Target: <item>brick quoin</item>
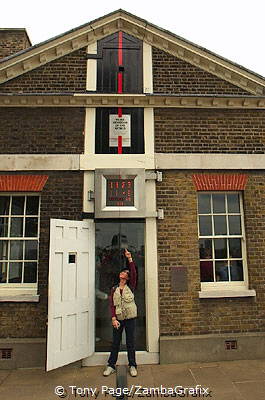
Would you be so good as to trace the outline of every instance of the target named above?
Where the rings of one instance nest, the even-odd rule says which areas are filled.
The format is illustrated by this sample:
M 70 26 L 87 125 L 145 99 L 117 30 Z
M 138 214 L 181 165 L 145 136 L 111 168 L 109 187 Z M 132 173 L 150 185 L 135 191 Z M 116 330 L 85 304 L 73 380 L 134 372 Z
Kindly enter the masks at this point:
M 42 175 L 0 175 L 0 192 L 11 191 L 22 192 L 20 191 L 29 192 L 40 192 L 43 188 L 46 182 L 47 182 L 48 176 Z
M 237 191 L 244 190 L 246 186 L 247 182 L 247 174 L 193 174 L 192 177 L 194 185 L 197 191 Z

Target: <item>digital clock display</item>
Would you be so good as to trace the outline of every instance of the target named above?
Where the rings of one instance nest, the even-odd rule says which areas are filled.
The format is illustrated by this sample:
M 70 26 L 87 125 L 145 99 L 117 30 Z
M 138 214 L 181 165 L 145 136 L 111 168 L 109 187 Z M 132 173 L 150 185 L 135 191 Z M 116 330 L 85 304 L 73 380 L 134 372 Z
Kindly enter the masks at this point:
M 107 177 L 106 188 L 106 206 L 134 206 L 134 178 L 128 179 L 122 179 L 118 177 Z

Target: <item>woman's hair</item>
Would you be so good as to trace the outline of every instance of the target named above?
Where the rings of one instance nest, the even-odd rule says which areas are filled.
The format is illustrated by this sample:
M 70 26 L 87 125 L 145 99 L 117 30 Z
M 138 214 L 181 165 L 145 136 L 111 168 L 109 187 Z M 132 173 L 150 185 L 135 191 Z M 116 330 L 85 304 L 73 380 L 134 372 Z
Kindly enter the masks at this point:
M 124 269 L 123 269 L 119 272 L 127 272 L 128 280 L 129 282 L 130 278 L 130 270 L 126 268 Z

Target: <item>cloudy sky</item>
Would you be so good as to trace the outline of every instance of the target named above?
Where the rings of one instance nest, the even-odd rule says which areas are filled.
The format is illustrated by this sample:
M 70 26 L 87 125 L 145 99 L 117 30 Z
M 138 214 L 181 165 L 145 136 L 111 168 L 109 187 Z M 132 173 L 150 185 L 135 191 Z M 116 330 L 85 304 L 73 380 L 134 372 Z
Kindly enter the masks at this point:
M 264 16 L 265 6 L 265 0 L 178 0 L 172 1 L 166 0 L 155 2 L 140 0 L 127 1 L 85 0 L 47 0 L 43 1 L 23 0 L 2 1 L 0 13 L 0 28 L 26 28 L 33 45 L 41 42 L 120 8 L 147 20 L 184 38 L 210 50 L 265 77 L 265 55 L 264 50 L 265 40 L 265 20 Z

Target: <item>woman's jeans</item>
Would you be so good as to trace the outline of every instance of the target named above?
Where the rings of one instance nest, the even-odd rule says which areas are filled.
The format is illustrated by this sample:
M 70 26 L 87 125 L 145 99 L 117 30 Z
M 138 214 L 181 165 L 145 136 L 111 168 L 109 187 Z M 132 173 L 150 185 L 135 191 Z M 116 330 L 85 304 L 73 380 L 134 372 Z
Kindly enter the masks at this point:
M 129 366 L 136 366 L 135 353 L 135 318 L 130 318 L 132 319 L 127 319 L 119 321 L 121 326 L 117 329 L 113 327 L 113 341 L 110 356 L 108 360 L 108 365 L 114 368 L 117 361 L 123 329 L 125 328 L 126 335 L 126 339 L 127 353 Z

